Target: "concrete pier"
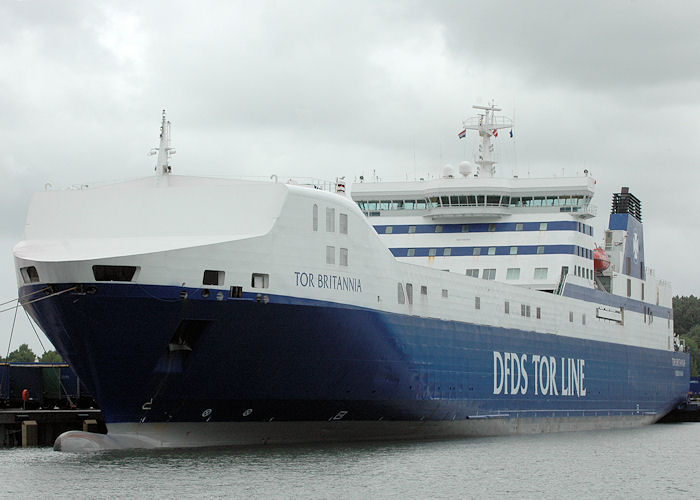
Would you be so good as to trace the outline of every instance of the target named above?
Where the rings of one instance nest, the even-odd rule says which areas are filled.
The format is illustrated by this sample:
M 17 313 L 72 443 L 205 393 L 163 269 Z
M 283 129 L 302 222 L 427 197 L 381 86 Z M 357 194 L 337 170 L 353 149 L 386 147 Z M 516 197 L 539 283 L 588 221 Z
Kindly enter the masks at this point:
M 78 410 L 39 410 L 1 409 L 0 414 L 0 447 L 14 447 L 53 446 L 55 439 L 64 432 L 71 430 L 83 430 L 89 432 L 106 433 L 106 428 L 100 410 L 96 409 Z

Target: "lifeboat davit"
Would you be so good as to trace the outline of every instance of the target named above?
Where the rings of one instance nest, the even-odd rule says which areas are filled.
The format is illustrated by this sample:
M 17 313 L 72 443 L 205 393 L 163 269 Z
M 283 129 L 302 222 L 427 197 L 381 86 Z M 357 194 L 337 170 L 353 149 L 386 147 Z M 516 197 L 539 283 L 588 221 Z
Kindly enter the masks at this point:
M 610 261 L 608 256 L 602 248 L 599 247 L 594 249 L 594 271 L 598 272 L 606 270 L 610 265 Z

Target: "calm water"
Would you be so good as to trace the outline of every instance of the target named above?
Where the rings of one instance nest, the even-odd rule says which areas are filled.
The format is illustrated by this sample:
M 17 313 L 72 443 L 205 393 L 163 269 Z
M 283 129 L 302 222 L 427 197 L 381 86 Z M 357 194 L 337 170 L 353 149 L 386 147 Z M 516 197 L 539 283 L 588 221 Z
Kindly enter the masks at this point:
M 599 497 L 687 498 L 700 496 L 700 423 L 647 426 L 641 429 L 411 443 L 384 442 L 367 444 L 287 446 L 156 451 L 129 451 L 76 454 L 61 453 L 46 449 L 0 449 L 0 495 L 18 497 L 112 498 L 119 497 L 210 498 L 214 497 L 263 498 L 461 498 L 508 497 L 526 498 Z

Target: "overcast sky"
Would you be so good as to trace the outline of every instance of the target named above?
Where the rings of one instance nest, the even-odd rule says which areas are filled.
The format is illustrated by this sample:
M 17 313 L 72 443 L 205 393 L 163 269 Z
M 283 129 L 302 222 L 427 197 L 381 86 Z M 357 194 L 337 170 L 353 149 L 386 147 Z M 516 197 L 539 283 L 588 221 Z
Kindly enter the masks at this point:
M 376 174 L 387 181 L 439 175 L 442 165 L 471 159 L 476 138 L 457 139 L 462 120 L 472 115 L 471 105 L 495 100 L 516 123 L 513 140 L 503 133 L 497 140 L 500 174 L 539 177 L 581 174 L 587 168 L 598 181 L 596 233 L 600 236 L 607 222 L 611 193 L 626 185 L 643 203 L 647 263 L 673 283 L 674 294 L 700 294 L 697 263 L 700 125 L 700 2 L 644 1 L 491 1 L 385 1 L 127 2 L 0 0 L 0 302 L 17 295 L 11 248 L 21 238 L 29 196 L 49 183 L 56 187 L 116 181 L 152 175 L 155 158 L 145 154 L 157 144 L 160 113 L 165 108 L 173 125 L 174 173 L 189 175 L 347 177 Z M 26 341 L 37 353 L 43 350 L 21 311 L 10 350 Z M 6 353 L 12 322 L 12 313 L 0 313 L 0 354 Z

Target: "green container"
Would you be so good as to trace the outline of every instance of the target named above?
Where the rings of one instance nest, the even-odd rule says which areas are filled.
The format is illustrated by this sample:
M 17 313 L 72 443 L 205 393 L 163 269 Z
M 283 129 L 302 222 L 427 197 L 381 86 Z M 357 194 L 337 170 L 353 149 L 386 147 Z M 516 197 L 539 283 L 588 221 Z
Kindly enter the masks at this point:
M 42 367 L 43 395 L 43 401 L 46 403 L 58 404 L 61 397 L 60 382 L 60 366 L 54 366 L 52 367 Z

